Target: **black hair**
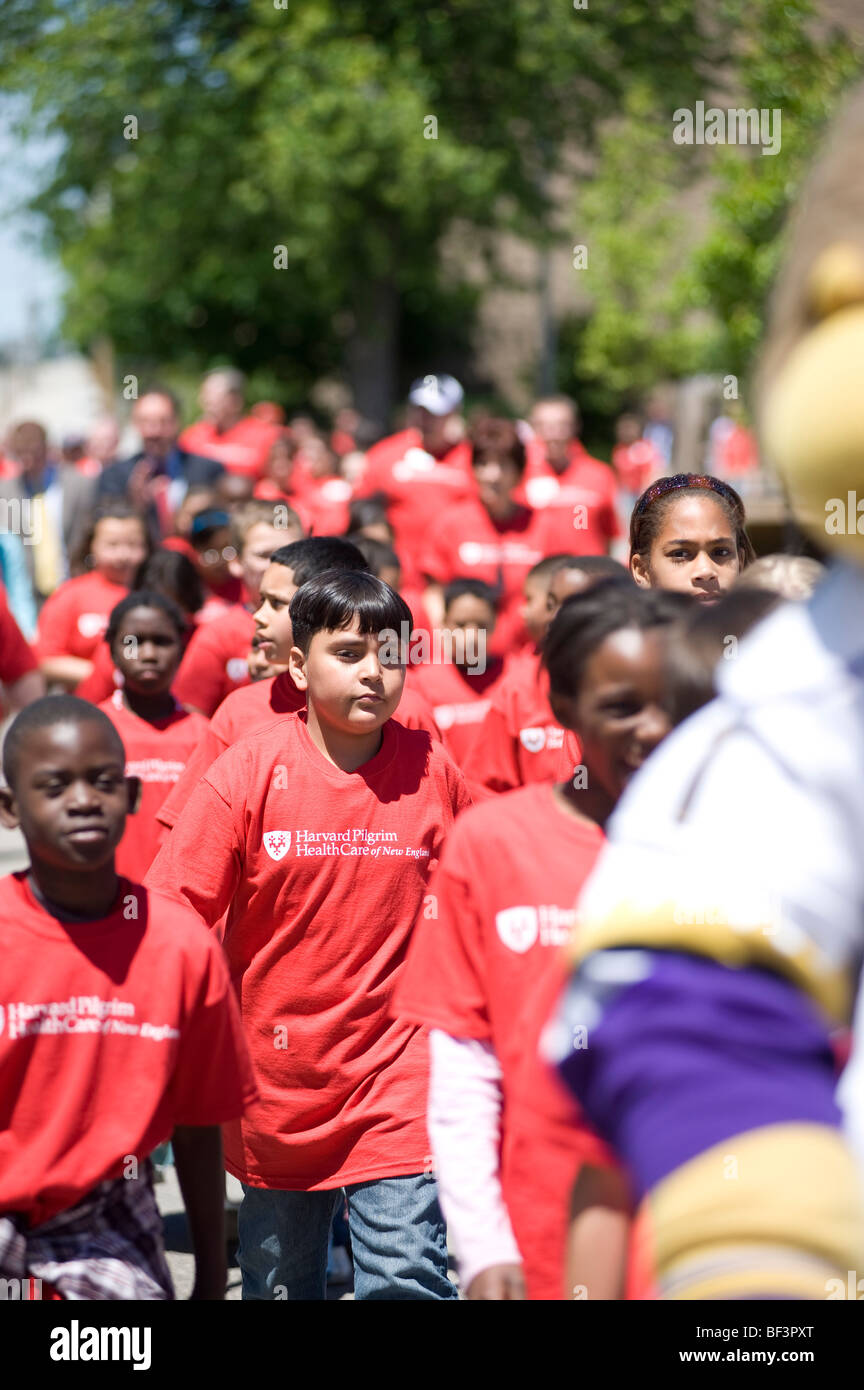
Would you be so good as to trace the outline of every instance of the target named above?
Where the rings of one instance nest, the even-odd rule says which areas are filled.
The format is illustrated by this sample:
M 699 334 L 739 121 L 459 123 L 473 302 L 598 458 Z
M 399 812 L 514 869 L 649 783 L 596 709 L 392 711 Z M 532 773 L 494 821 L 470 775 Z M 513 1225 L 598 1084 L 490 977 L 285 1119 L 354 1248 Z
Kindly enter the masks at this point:
M 357 546 L 343 537 L 307 537 L 278 548 L 270 555 L 270 562 L 292 569 L 295 583 L 300 586 L 328 570 L 357 571 L 369 573 L 370 566 Z
M 373 538 L 362 535 L 350 537 L 351 542 L 361 553 L 368 562 L 371 572 L 380 578 L 382 568 L 395 568 L 401 570 L 401 562 L 393 547 Z
M 715 675 L 717 667 L 730 650 L 728 639 L 739 639 L 784 601 L 780 594 L 760 588 L 736 585 L 715 604 L 709 606 L 697 605 L 677 623 L 670 636 L 667 658 L 667 706 L 673 725 L 677 725 L 716 696 Z
M 313 635 L 321 631 L 338 631 L 346 629 L 357 619 L 360 633 L 367 635 L 390 632 L 400 641 L 412 631 L 413 619 L 409 606 L 397 592 L 377 577 L 367 572 L 331 569 L 308 581 L 300 587 L 292 599 L 289 609 L 295 645 L 307 654 Z
M 482 581 L 468 577 L 457 577 L 444 587 L 443 596 L 445 612 L 455 600 L 465 595 L 469 595 L 487 603 L 491 607 L 493 614 L 497 614 L 498 608 L 498 591 L 490 585 Z
M 385 494 L 379 492 L 363 498 L 354 498 L 349 504 L 349 522 L 347 535 L 371 525 L 385 523 L 392 533 L 392 527 L 387 514 L 387 500 Z
M 130 611 L 140 608 L 148 608 L 157 610 L 165 614 L 174 626 L 181 641 L 185 638 L 187 630 L 186 618 L 180 608 L 170 598 L 156 591 L 143 589 L 130 591 L 113 609 L 110 614 L 104 640 L 112 649 L 123 620 Z
M 132 589 L 155 590 L 168 596 L 187 613 L 194 614 L 203 606 L 204 600 L 203 584 L 193 563 L 184 552 L 159 547 L 139 568 L 134 577 Z
M 660 590 L 643 589 L 636 586 L 622 568 L 622 575 L 600 580 L 588 589 L 565 600 L 552 622 L 543 645 L 543 663 L 549 674 L 551 691 L 556 695 L 573 698 L 578 695 L 588 661 L 599 646 L 615 632 L 630 628 L 645 630 L 670 625 L 688 612 L 693 601 L 688 596 Z
M 3 773 L 8 786 L 13 789 L 18 775 L 23 745 L 28 735 L 34 731 L 61 724 L 95 722 L 101 726 L 120 753 L 125 765 L 125 750 L 116 728 L 104 712 L 88 701 L 66 694 L 44 696 L 28 705 L 16 716 L 6 735 L 3 748 Z
M 550 573 L 556 573 L 562 570 L 575 570 L 592 577 L 603 578 L 629 578 L 629 572 L 625 566 L 610 556 L 606 555 L 565 555 L 558 557 L 552 557 L 559 561 Z

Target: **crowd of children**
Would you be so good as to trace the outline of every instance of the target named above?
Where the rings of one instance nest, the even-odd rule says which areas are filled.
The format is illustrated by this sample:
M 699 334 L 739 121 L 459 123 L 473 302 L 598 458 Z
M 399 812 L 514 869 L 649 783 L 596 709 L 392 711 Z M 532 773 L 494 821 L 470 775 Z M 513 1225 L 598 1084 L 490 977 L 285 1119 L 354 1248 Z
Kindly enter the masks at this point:
M 860 625 L 861 577 L 796 553 L 755 558 L 739 493 L 714 475 L 672 473 L 632 420 L 619 430 L 617 472 L 585 453 L 572 401 L 540 400 L 529 422 L 461 418 L 462 389 L 450 376 L 415 382 L 407 428 L 363 451 L 356 416 L 324 439 L 302 418 L 286 430 L 275 406 L 244 416 L 242 378 L 223 370 L 204 382 L 201 421 L 181 434 L 169 393 L 149 392 L 141 458 L 91 471 L 102 499 L 67 578 L 43 602 L 32 647 L 0 602 L 0 672 L 9 712 L 0 818 L 25 840 L 30 865 L 0 883 L 0 1277 L 42 1280 L 43 1298 L 172 1299 L 153 1184 L 153 1151 L 171 1139 L 197 1266 L 193 1299 L 225 1296 L 225 1171 L 242 1184 L 237 1255 L 245 1300 L 323 1300 L 333 1219 L 344 1212 L 357 1300 L 818 1298 L 862 1256 L 859 1177 L 835 1092 L 847 1051 L 861 941 L 860 808 L 846 770 L 862 752 Z M 822 405 L 793 355 L 772 386 L 774 452 L 805 499 L 814 487 L 796 449 Z M 834 261 L 824 320 L 846 302 Z M 840 351 L 799 331 L 812 362 Z M 628 547 L 619 533 L 623 497 L 631 495 Z

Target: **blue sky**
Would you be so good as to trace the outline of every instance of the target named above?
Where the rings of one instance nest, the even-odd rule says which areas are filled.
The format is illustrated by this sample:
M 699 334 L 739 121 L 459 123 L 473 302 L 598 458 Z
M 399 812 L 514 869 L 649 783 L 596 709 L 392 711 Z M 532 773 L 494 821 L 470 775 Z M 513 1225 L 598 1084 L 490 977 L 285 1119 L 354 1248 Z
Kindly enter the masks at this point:
M 56 143 L 36 139 L 23 143 L 12 132 L 13 105 L 7 97 L 0 100 L 0 347 L 26 337 L 35 317 L 41 335 L 53 331 L 59 323 L 63 280 L 58 264 L 44 255 L 37 243 L 38 222 L 20 211 L 21 204 L 38 189 L 41 174 L 57 155 Z

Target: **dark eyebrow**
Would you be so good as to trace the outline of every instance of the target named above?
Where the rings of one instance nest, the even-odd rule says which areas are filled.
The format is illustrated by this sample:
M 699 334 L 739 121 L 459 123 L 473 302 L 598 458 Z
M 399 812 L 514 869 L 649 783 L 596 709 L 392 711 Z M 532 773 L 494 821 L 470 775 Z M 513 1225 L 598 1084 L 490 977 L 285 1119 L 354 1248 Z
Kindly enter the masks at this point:
M 665 542 L 666 545 L 689 545 L 700 544 L 695 538 L 691 538 L 676 539 Z M 714 537 L 708 544 L 712 544 L 725 543 L 734 544 L 734 538 L 730 536 Z

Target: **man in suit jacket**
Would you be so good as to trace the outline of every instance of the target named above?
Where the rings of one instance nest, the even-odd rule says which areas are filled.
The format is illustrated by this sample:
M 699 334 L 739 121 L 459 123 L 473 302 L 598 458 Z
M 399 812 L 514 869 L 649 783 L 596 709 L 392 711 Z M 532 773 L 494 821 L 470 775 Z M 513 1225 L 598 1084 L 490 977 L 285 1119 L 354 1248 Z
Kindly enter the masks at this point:
M 48 462 L 46 432 L 39 423 L 26 421 L 13 428 L 8 439 L 8 449 L 16 471 L 0 480 L 0 520 L 5 530 L 18 534 L 22 538 L 27 569 L 37 602 L 41 603 L 69 574 L 69 560 L 83 540 L 92 517 L 95 497 L 95 480 L 85 476 L 72 466 Z
M 212 459 L 189 453 L 177 446 L 180 424 L 178 404 L 172 394 L 160 387 L 148 391 L 137 400 L 132 410 L 132 422 L 141 437 L 142 449 L 130 458 L 108 465 L 97 480 L 97 495 L 99 500 L 122 497 L 144 513 L 157 542 L 171 532 L 173 515 L 191 485 L 216 486 L 225 472 L 222 464 Z

